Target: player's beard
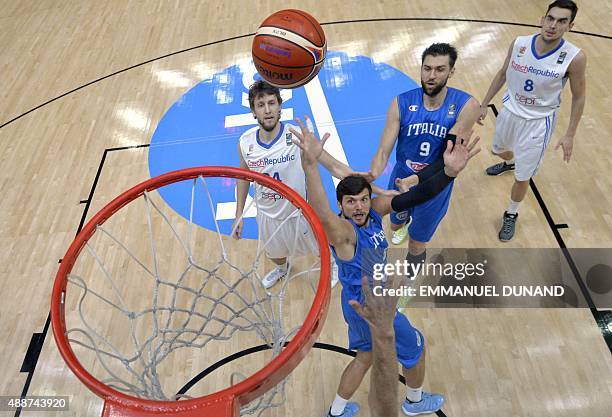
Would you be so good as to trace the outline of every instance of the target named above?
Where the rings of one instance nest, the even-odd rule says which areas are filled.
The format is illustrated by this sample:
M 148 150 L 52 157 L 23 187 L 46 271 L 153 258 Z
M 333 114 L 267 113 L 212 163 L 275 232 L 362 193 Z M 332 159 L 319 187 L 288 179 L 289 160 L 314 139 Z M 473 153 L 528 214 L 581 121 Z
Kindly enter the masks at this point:
M 424 94 L 430 97 L 434 97 L 439 94 L 446 85 L 448 80 L 448 76 L 443 82 L 434 87 L 432 91 L 430 92 L 426 91 L 428 86 L 421 80 L 421 84 Z
M 269 124 L 266 124 L 266 120 L 263 118 L 258 120 L 259 125 L 266 131 L 269 132 L 273 131 L 276 127 L 280 120 L 280 112 L 277 118 L 273 119 L 273 123 L 269 122 Z

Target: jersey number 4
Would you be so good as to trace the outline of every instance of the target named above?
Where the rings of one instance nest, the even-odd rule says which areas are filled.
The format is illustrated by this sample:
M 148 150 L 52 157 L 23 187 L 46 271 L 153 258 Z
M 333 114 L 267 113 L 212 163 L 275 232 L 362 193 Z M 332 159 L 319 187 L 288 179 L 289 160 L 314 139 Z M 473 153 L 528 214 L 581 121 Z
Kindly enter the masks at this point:
M 532 91 L 533 91 L 534 87 L 533 80 L 529 79 L 528 79 L 525 81 L 524 90 L 529 92 Z
M 281 182 L 282 182 L 281 178 L 280 177 L 279 172 L 273 172 L 271 176 L 275 179 Z M 270 176 L 270 174 L 268 173 L 264 173 L 264 175 Z

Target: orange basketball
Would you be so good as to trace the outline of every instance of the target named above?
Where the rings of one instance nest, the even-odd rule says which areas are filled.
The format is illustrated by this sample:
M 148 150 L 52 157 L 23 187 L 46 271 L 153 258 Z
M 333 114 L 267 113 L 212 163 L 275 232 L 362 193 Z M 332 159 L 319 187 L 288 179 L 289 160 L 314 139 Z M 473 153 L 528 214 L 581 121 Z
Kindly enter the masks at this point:
M 263 21 L 255 35 L 252 46 L 252 54 L 255 66 L 260 75 L 271 84 L 280 88 L 294 88 L 304 85 L 317 75 L 323 64 L 326 52 L 326 42 L 325 35 L 319 23 L 312 16 L 305 12 L 293 9 L 289 9 L 276 12 Z

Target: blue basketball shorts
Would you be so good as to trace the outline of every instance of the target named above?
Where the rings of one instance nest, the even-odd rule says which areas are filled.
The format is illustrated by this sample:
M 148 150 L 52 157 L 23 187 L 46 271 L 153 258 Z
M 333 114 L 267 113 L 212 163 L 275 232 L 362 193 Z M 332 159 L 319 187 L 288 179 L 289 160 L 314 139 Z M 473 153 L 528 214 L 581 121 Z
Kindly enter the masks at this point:
M 394 322 L 396 349 L 398 360 L 405 368 L 410 369 L 416 365 L 424 349 L 424 338 L 420 331 L 413 327 L 405 315 L 397 311 Z M 349 349 L 365 352 L 370 352 L 372 349 L 372 339 L 368 323 L 348 304 L 349 298 L 344 288 L 341 295 L 341 301 L 344 318 L 348 326 Z
M 420 242 L 429 242 L 433 236 L 438 226 L 447 212 L 450 201 L 453 184 L 452 181 L 443 191 L 431 199 L 406 211 L 390 214 L 390 220 L 393 224 L 402 225 L 406 223 L 411 216 L 412 220 L 408 230 L 410 238 Z M 392 172 L 389 183 L 388 189 L 398 189 L 395 184 L 396 178 L 404 178 L 409 175 L 399 171 L 399 165 L 396 164 Z

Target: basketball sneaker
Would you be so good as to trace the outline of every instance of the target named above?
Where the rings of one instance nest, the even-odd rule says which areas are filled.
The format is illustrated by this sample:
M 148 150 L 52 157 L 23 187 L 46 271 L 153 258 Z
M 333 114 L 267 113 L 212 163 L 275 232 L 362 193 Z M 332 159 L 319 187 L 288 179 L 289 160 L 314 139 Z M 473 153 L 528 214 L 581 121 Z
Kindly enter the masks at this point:
M 502 222 L 502 226 L 499 232 L 499 239 L 504 242 L 511 240 L 514 235 L 515 231 L 516 222 L 518 217 L 518 213 L 514 214 L 510 214 L 506 211 L 504 214 Z
M 394 232 L 392 236 L 392 242 L 394 245 L 398 245 L 405 241 L 408 235 L 408 224 L 405 224 L 399 229 Z
M 359 404 L 355 402 L 348 402 L 345 407 L 343 413 L 337 416 L 331 414 L 331 407 L 329 410 L 327 414 L 326 413 L 326 417 L 353 417 L 357 415 L 360 408 Z
M 410 416 L 414 416 L 422 414 L 430 414 L 440 410 L 444 402 L 444 397 L 439 394 L 424 392 L 422 392 L 422 397 L 421 401 L 417 402 L 410 402 L 406 398 L 402 405 L 402 410 L 405 415 Z
M 287 275 L 290 266 L 288 262 L 285 268 L 279 266 L 274 269 L 264 276 L 262 280 L 262 284 L 265 289 L 269 289 L 279 280 L 283 278 Z
M 339 281 L 339 269 L 334 257 L 332 255 L 331 260 L 331 286 L 332 290 L 338 283 Z
M 508 164 L 504 161 L 497 164 L 491 166 L 486 169 L 486 174 L 492 176 L 496 176 L 508 171 L 511 171 L 515 169 L 515 165 L 514 163 L 510 164 Z

